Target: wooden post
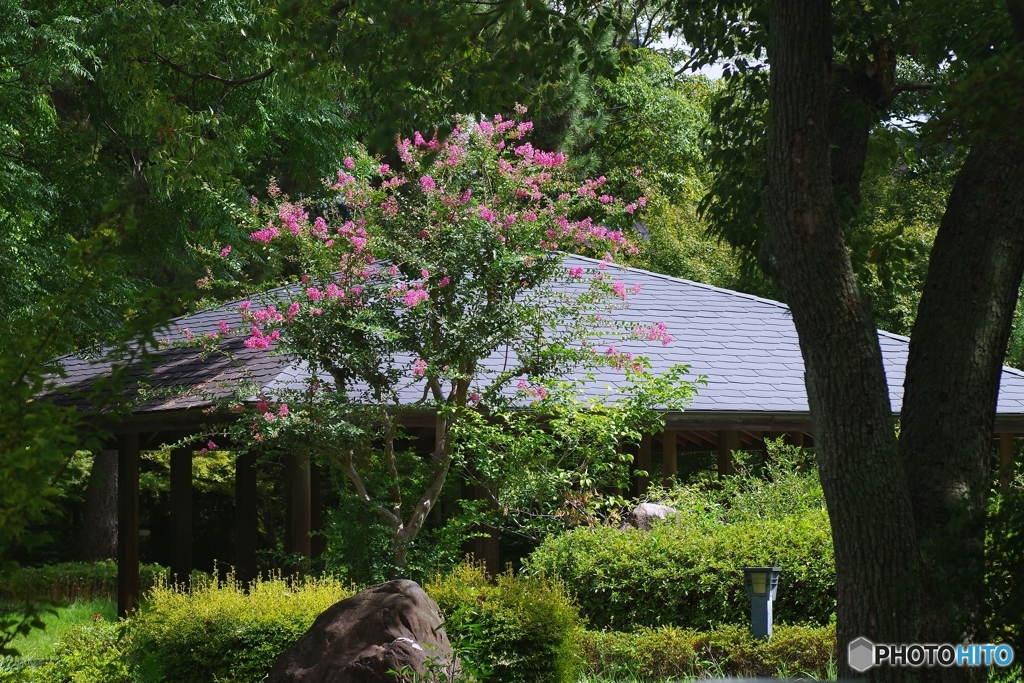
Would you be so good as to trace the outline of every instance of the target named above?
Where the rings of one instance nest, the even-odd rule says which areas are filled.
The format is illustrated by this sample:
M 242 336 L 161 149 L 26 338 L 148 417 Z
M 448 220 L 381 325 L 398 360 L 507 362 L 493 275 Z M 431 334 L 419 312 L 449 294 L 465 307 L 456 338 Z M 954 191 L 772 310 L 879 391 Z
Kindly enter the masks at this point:
M 251 451 L 237 455 L 235 465 L 235 576 L 244 586 L 248 586 L 257 576 L 256 550 L 258 533 L 257 484 L 256 453 Z
M 1015 447 L 1013 434 L 1008 434 L 1004 433 L 1000 435 L 1000 469 L 999 473 L 1000 487 L 1000 493 L 1004 496 L 1008 494 L 1013 478 Z
M 118 447 L 118 616 L 125 617 L 132 613 L 138 607 L 139 591 L 139 469 L 140 450 L 138 434 L 125 434 L 119 436 Z
M 171 564 L 172 580 L 184 584 L 187 589 L 190 584 L 190 577 L 193 567 L 193 498 L 192 465 L 193 452 L 191 448 L 171 450 L 170 493 L 173 541 Z
M 671 479 L 678 473 L 677 452 L 677 431 L 666 429 L 663 434 L 663 486 L 668 489 L 672 484 Z
M 319 557 L 326 549 L 326 538 L 321 534 L 324 525 L 323 512 L 323 467 L 313 464 L 310 468 L 310 487 L 311 501 L 310 505 L 311 527 L 312 532 L 316 532 L 311 539 L 311 551 L 313 559 Z
M 639 497 L 645 495 L 650 485 L 650 477 L 649 473 L 652 465 L 651 450 L 651 436 L 646 434 L 642 436 L 638 449 L 637 456 L 634 461 L 634 473 L 641 470 L 648 473 L 645 475 L 634 474 L 634 478 L 633 487 L 634 497 Z
M 740 431 L 718 431 L 718 457 L 717 461 L 719 479 L 723 476 L 735 474 L 735 463 L 733 452 L 741 449 Z
M 312 555 L 311 538 L 311 488 L 310 467 L 307 459 L 297 455 L 289 455 L 286 459 L 286 466 L 289 470 L 290 498 L 290 534 L 292 545 L 291 552 L 298 553 L 309 559 Z

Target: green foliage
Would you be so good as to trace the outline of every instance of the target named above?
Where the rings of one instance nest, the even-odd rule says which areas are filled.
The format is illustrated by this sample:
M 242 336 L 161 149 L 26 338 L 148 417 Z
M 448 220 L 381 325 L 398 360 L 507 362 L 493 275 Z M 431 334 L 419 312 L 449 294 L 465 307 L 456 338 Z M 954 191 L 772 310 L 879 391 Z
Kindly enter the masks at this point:
M 517 576 L 508 571 L 490 582 L 481 567 L 466 563 L 455 567 L 449 574 L 433 579 L 424 588 L 438 604 L 445 617 L 445 629 L 461 659 L 473 670 L 486 672 L 485 680 L 497 683 L 569 683 L 574 680 L 578 664 L 574 650 L 582 631 L 578 609 L 557 582 L 538 577 Z
M 53 607 L 41 616 L 46 628 L 34 630 L 25 637 L 14 641 L 13 646 L 19 651 L 21 661 L 37 661 L 50 658 L 54 655 L 56 645 L 73 629 L 101 618 L 113 621 L 117 619 L 117 607 L 116 600 L 102 599 L 79 600 Z
M 318 615 L 335 603 L 354 594 L 352 587 L 333 579 L 323 578 L 297 583 L 280 579 L 257 581 L 246 592 L 235 581 L 198 583 L 189 594 L 165 585 L 157 585 L 147 596 L 147 607 L 130 624 L 132 660 L 137 664 L 137 682 L 196 683 L 247 683 L 262 680 L 277 657 L 306 631 Z
M 30 683 L 137 683 L 127 656 L 130 649 L 130 638 L 126 637 L 124 624 L 99 618 L 91 622 L 71 629 L 61 638 L 51 659 L 38 667 L 26 666 L 14 680 Z
M 1024 652 L 1024 634 L 1021 617 L 1024 612 L 1024 483 L 1019 476 L 1016 483 L 1006 496 L 993 496 L 989 506 L 986 530 L 986 575 L 987 601 L 990 614 L 987 626 L 989 630 L 988 642 L 1004 642 L 1012 645 L 1017 652 Z
M 587 675 L 597 677 L 623 677 L 634 676 L 643 681 L 684 680 L 696 678 L 747 678 L 762 677 L 830 679 L 835 677 L 836 637 L 834 625 L 822 627 L 776 625 L 771 640 L 753 639 L 746 626 L 724 625 L 703 632 L 669 626 L 639 629 L 634 632 L 584 631 L 577 638 L 577 651 Z
M 20 568 L 0 582 L 0 601 L 10 602 L 35 601 L 57 602 L 102 599 L 116 599 L 117 579 L 117 567 L 113 559 L 94 563 L 70 562 L 34 568 Z M 168 578 L 168 568 L 155 564 L 141 564 L 140 569 L 140 588 L 144 592 Z
M 654 498 L 680 512 L 649 532 L 603 526 L 577 529 L 543 542 L 528 560 L 528 571 L 559 578 L 576 598 L 593 625 L 621 630 L 668 625 L 699 629 L 749 622 L 749 607 L 742 581 L 742 566 L 782 566 L 783 570 L 776 606 L 776 617 L 784 623 L 829 624 L 835 609 L 835 574 L 830 530 L 822 489 L 804 449 L 784 445 L 781 439 L 768 442 L 766 454 L 737 453 L 737 474 L 720 481 L 680 485 Z
M 692 525 L 668 522 L 648 532 L 601 527 L 578 529 L 545 541 L 528 559 L 528 572 L 559 578 L 580 603 L 582 611 L 596 627 L 627 630 L 643 626 L 671 625 L 707 629 L 723 623 L 742 624 L 749 623 L 749 605 L 743 585 L 742 566 L 782 566 L 783 572 L 774 611 L 780 621 L 790 623 L 828 624 L 835 610 L 835 573 L 827 513 L 818 511 L 792 515 L 781 520 L 755 520 L 718 526 Z

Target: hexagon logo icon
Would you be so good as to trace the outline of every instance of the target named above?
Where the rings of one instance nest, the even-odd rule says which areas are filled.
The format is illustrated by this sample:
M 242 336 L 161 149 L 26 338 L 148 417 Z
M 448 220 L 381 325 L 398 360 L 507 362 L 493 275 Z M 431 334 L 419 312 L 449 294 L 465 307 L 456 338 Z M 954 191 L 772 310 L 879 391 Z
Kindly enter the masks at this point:
M 861 673 L 872 667 L 874 663 L 874 644 L 862 636 L 849 643 L 848 650 L 848 661 L 851 668 L 859 673 Z

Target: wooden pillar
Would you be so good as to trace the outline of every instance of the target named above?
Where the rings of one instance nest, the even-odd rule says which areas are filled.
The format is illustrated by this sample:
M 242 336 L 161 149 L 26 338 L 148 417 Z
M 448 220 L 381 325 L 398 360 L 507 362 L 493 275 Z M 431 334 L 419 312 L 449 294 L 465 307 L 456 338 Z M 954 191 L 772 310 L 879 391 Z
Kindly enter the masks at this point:
M 316 464 L 310 466 L 310 487 L 311 501 L 310 506 L 311 528 L 312 532 L 323 532 L 323 468 Z M 315 533 L 311 540 L 311 550 L 313 559 L 319 557 L 326 549 L 326 538 L 320 533 Z
M 1008 494 L 1013 479 L 1015 450 L 1014 435 L 1004 433 L 1000 435 L 1000 467 L 999 471 L 1000 493 L 1004 496 Z
M 718 431 L 718 457 L 717 461 L 719 477 L 735 474 L 735 463 L 733 452 L 741 449 L 740 431 Z
M 302 554 L 305 558 L 311 558 L 312 554 L 311 539 L 311 482 L 309 462 L 306 458 L 298 455 L 288 455 L 286 458 L 287 478 L 290 493 L 289 500 L 290 508 L 288 518 L 291 545 L 290 552 Z
M 183 584 L 188 588 L 193 567 L 193 498 L 192 465 L 193 452 L 191 448 L 172 449 L 170 467 L 170 492 L 172 527 L 172 549 L 171 568 L 172 580 Z
M 139 577 L 139 469 L 140 451 L 138 434 L 125 434 L 119 436 L 118 447 L 118 616 L 124 617 L 135 611 L 138 605 L 140 588 Z
M 651 444 L 652 440 L 651 436 L 646 434 L 642 436 L 638 449 L 633 468 L 634 472 L 633 491 L 634 497 L 639 497 L 645 495 L 650 486 L 650 477 L 649 473 L 652 465 L 651 450 Z M 644 475 L 636 474 L 637 471 L 642 471 L 648 473 Z
M 235 571 L 237 579 L 246 586 L 257 577 L 256 551 L 258 530 L 256 453 L 252 452 L 237 454 L 235 466 Z
M 666 489 L 672 485 L 671 479 L 678 473 L 677 452 L 677 431 L 666 429 L 663 434 L 663 485 Z

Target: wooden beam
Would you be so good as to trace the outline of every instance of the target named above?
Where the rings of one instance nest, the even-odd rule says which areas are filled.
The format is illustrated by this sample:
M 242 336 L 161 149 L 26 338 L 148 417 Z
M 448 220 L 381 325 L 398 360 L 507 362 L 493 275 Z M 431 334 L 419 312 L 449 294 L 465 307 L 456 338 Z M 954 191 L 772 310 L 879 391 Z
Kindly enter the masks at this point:
M 193 497 L 192 464 L 193 452 L 190 447 L 171 450 L 170 475 L 170 496 L 173 540 L 172 545 L 171 571 L 172 581 L 183 584 L 187 590 L 190 585 L 190 577 L 193 567 Z
M 248 586 L 257 576 L 257 558 L 256 554 L 258 533 L 257 484 L 256 453 L 246 452 L 237 455 L 235 466 L 235 569 L 236 577 L 244 586 Z
M 1004 433 L 1000 435 L 1000 468 L 999 473 L 1000 489 L 1001 495 L 1006 496 L 1009 492 L 1013 478 L 1015 447 L 1013 434 Z
M 741 449 L 740 433 L 737 431 L 722 431 L 718 433 L 718 477 L 735 474 L 735 461 L 733 452 Z
M 663 486 L 667 488 L 672 485 L 671 479 L 678 473 L 677 450 L 677 430 L 671 430 L 665 429 L 662 439 L 663 443 Z
M 641 439 L 633 467 L 634 472 L 632 486 L 634 497 L 640 497 L 646 494 L 650 484 L 650 477 L 649 473 L 652 465 L 651 448 L 651 436 L 644 434 Z M 644 475 L 637 474 L 637 471 L 642 471 L 648 473 Z
M 139 577 L 139 434 L 121 434 L 118 439 L 118 615 L 123 618 L 134 612 L 138 606 L 140 588 Z
M 307 459 L 298 455 L 289 455 L 285 458 L 288 474 L 286 478 L 289 483 L 290 493 L 290 512 L 289 519 L 291 547 L 291 552 L 300 554 L 306 558 L 311 558 L 312 554 L 311 539 L 311 490 L 310 467 Z
M 310 468 L 310 483 L 311 501 L 310 505 L 311 531 L 315 532 L 311 539 L 311 550 L 313 559 L 319 557 L 326 549 L 326 538 L 322 535 L 323 523 L 323 468 L 314 464 Z

